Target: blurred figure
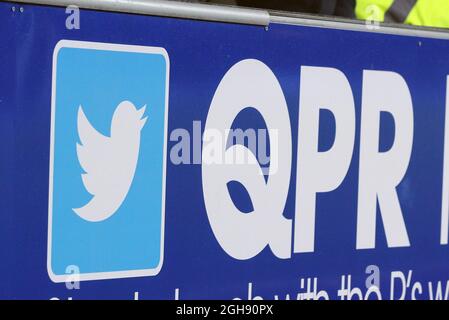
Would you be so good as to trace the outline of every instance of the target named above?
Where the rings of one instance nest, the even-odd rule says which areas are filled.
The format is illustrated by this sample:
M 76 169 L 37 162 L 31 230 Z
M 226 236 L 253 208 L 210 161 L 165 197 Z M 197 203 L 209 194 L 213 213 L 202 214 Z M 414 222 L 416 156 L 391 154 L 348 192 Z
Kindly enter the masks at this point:
M 449 28 L 449 0 L 356 0 L 356 6 L 355 10 L 357 19 L 394 23 L 403 23 L 420 26 Z
M 449 0 L 285 0 L 281 1 L 277 0 L 235 0 L 236 4 L 240 6 L 261 8 L 294 12 L 353 18 L 364 20 L 392 23 L 402 23 L 421 26 L 449 28 Z M 209 0 L 209 2 L 220 2 L 220 0 Z M 227 0 L 221 0 L 222 4 Z

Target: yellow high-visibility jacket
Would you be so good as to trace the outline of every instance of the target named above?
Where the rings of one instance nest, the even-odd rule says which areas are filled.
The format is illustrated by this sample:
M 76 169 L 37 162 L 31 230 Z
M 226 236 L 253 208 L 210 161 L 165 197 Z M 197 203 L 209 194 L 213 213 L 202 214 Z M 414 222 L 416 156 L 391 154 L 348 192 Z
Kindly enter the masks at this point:
M 449 0 L 356 0 L 356 6 L 355 10 L 356 16 L 359 19 L 383 22 L 396 22 L 409 24 L 413 25 L 433 27 L 449 28 Z

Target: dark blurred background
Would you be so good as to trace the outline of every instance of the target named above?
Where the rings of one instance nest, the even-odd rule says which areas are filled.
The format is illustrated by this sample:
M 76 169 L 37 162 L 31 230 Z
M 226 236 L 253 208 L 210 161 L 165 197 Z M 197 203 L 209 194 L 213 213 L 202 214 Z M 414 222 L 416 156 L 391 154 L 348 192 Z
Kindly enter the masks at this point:
M 279 1 L 273 0 L 206 0 L 201 2 L 205 2 L 223 4 L 234 5 L 257 8 L 295 12 L 315 14 L 326 15 L 331 15 L 343 17 L 354 17 L 355 0 L 277 0 Z

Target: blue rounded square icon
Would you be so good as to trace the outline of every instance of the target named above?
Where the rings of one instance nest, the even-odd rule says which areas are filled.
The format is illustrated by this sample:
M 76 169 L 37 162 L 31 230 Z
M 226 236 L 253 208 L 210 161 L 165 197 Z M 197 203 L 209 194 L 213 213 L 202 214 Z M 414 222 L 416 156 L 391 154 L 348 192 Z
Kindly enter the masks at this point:
M 55 47 L 53 59 L 51 139 L 49 185 L 49 218 L 47 267 L 50 278 L 55 282 L 64 282 L 75 273 L 80 281 L 157 275 L 163 264 L 164 232 L 165 180 L 169 71 L 169 59 L 165 50 L 160 48 L 61 40 Z

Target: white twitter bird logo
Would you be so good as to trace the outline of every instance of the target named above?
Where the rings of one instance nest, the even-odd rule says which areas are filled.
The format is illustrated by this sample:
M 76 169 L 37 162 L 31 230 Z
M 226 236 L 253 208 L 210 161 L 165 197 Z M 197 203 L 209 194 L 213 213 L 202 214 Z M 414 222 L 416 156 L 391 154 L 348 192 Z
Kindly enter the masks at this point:
M 91 124 L 84 113 L 81 104 L 78 110 L 78 132 L 81 144 L 77 144 L 77 153 L 80 164 L 85 172 L 82 176 L 82 180 L 86 189 L 93 197 L 85 206 L 73 209 L 76 214 L 87 221 L 94 222 L 102 221 L 113 215 L 118 209 L 126 198 L 135 174 L 140 148 L 141 131 L 148 117 L 143 118 L 147 105 L 138 110 L 130 101 L 123 101 L 117 107 L 113 115 L 111 126 L 111 136 L 108 137 L 98 132 Z

